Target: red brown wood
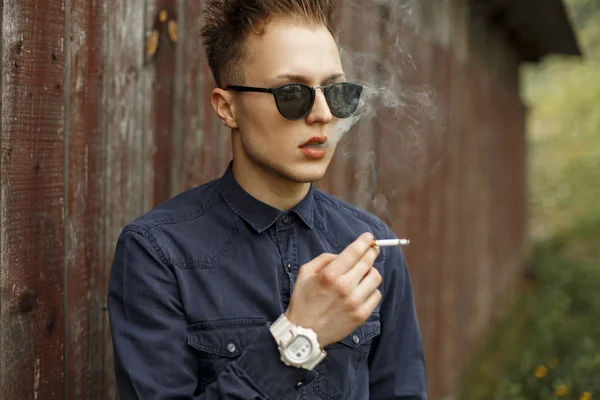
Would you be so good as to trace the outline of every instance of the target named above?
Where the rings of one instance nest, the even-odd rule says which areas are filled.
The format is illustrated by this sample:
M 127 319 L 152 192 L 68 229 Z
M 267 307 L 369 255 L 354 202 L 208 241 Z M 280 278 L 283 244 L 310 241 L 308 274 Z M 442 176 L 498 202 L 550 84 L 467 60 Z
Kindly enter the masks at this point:
M 165 201 L 179 191 L 178 182 L 174 182 L 174 178 L 181 175 L 181 159 L 175 152 L 182 149 L 179 145 L 183 136 L 178 121 L 181 121 L 182 113 L 177 83 L 180 78 L 177 74 L 179 61 L 177 54 L 180 46 L 179 31 L 181 25 L 177 7 L 178 2 L 171 0 L 155 0 L 150 2 L 146 11 L 148 18 L 147 22 L 150 32 L 158 34 L 156 53 L 151 56 L 147 55 L 147 64 L 145 70 L 145 89 L 148 99 L 147 118 L 148 122 L 144 132 L 149 140 L 148 149 L 146 185 L 148 185 L 149 193 L 146 206 L 149 208 Z
M 183 86 L 184 90 L 183 99 L 183 148 L 182 161 L 183 165 L 182 180 L 184 190 L 190 189 L 215 177 L 214 171 L 207 171 L 208 164 L 212 159 L 211 154 L 206 151 L 208 138 L 212 137 L 211 133 L 205 129 L 205 122 L 213 111 L 209 99 L 208 88 L 213 88 L 213 81 L 209 74 L 206 60 L 200 39 L 200 32 L 202 25 L 202 12 L 205 2 L 196 1 L 187 3 L 185 13 L 182 17 L 181 45 L 183 49 Z
M 465 312 L 460 305 L 460 297 L 465 285 L 461 255 L 459 251 L 460 242 L 461 222 L 459 218 L 460 194 L 457 188 L 459 184 L 459 164 L 464 152 L 461 146 L 461 138 L 466 129 L 463 116 L 468 112 L 469 103 L 464 88 L 466 84 L 464 70 L 457 60 L 452 59 L 450 65 L 448 108 L 448 134 L 450 138 L 447 148 L 447 161 L 443 168 L 447 169 L 445 186 L 446 194 L 444 210 L 446 223 L 443 235 L 444 246 L 446 253 L 443 264 L 447 276 L 451 277 L 452 283 L 447 289 L 449 293 L 445 308 L 444 323 L 455 344 L 448 352 L 446 361 L 452 364 L 452 368 L 457 370 L 463 362 L 465 330 L 466 323 Z
M 103 26 L 106 19 L 104 1 L 96 0 L 94 7 L 88 0 L 72 0 L 66 3 L 68 19 L 66 72 L 69 98 L 65 108 L 67 125 L 65 131 L 69 142 L 65 152 L 68 179 L 66 183 L 65 202 L 67 208 L 65 229 L 67 269 L 65 294 L 67 326 L 65 350 L 66 399 L 104 399 L 102 375 L 105 367 L 103 362 L 104 340 L 103 326 L 104 322 L 104 292 L 100 290 L 104 284 L 103 240 L 104 231 L 102 203 L 104 182 L 103 175 L 105 147 L 103 124 L 104 113 L 103 92 L 104 49 Z
M 452 321 L 456 318 L 455 314 L 449 311 L 455 309 L 454 294 L 458 284 L 457 278 L 453 268 L 453 260 L 448 257 L 448 250 L 445 239 L 452 214 L 448 209 L 454 206 L 451 195 L 454 191 L 448 186 L 451 182 L 449 172 L 453 160 L 449 152 L 455 139 L 449 127 L 450 89 L 452 69 L 450 53 L 442 47 L 436 47 L 433 64 L 439 67 L 432 70 L 432 87 L 436 88 L 437 94 L 435 98 L 435 103 L 438 109 L 436 121 L 431 124 L 431 134 L 433 138 L 430 152 L 431 156 L 430 167 L 432 172 L 429 196 L 433 201 L 430 212 L 430 238 L 431 248 L 436 248 L 436 254 L 431 253 L 430 265 L 438 269 L 437 290 L 439 294 L 438 323 L 444 329 L 437 332 L 437 340 L 440 348 L 439 363 L 442 369 L 439 374 L 443 393 L 451 387 L 451 381 L 455 380 L 457 358 L 454 353 L 455 347 L 444 345 L 449 342 L 457 343 L 457 332 L 452 329 Z M 444 13 L 440 13 L 440 17 L 445 20 L 449 19 L 448 9 L 443 7 Z
M 65 380 L 63 372 L 64 320 L 64 201 L 65 172 L 64 167 L 65 141 L 63 104 L 64 100 L 64 48 L 65 16 L 58 1 L 39 2 L 26 0 L 4 2 L 2 8 L 2 115 L 2 155 L 0 171 L 1 198 L 0 319 L 0 345 L 2 349 L 0 387 L 3 399 L 39 399 L 64 398 Z

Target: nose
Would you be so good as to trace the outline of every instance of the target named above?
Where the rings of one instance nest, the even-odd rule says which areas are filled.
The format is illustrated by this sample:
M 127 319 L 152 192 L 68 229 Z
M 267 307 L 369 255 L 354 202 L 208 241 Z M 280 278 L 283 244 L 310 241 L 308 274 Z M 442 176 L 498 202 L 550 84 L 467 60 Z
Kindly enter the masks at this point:
M 317 89 L 315 92 L 315 101 L 311 110 L 307 117 L 307 122 L 310 124 L 320 123 L 325 124 L 329 123 L 334 118 L 330 110 L 326 100 L 322 89 Z

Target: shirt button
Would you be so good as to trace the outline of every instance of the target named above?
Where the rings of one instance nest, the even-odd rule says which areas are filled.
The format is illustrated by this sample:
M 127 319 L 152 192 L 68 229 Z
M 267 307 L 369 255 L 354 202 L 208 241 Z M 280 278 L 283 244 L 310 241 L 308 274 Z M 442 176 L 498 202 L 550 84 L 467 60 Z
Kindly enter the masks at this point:
M 301 388 L 304 384 L 304 382 L 303 381 L 299 381 L 298 383 L 297 381 L 296 388 L 297 389 Z
M 227 346 L 227 351 L 230 353 L 234 353 L 237 349 L 236 345 L 233 343 L 229 343 Z
M 284 224 L 288 224 L 290 220 L 289 216 L 288 215 L 284 215 L 282 219 L 282 221 Z
M 352 340 L 355 344 L 358 344 L 360 341 L 360 339 L 358 335 L 353 335 Z

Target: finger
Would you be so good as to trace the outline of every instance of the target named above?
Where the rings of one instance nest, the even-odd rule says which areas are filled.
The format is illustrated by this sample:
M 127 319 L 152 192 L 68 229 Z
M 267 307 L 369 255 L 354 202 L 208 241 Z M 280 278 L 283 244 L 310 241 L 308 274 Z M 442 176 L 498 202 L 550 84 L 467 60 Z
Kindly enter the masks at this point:
M 375 290 L 368 296 L 362 307 L 363 312 L 366 314 L 370 315 L 375 309 L 380 302 L 382 298 L 382 294 L 379 290 Z
M 354 266 L 372 246 L 373 240 L 373 235 L 370 233 L 364 233 L 342 251 L 335 260 L 331 261 L 323 270 L 325 272 L 332 275 L 339 275 L 344 274 Z
M 338 257 L 338 255 L 329 253 L 323 253 L 321 254 L 302 266 L 300 269 L 300 271 L 316 273 L 318 272 Z
M 371 267 L 368 272 L 360 282 L 354 291 L 353 296 L 355 296 L 359 302 L 363 302 L 381 285 L 382 278 L 379 272 L 375 267 Z
M 353 286 L 357 286 L 373 266 L 373 264 L 380 252 L 380 247 L 371 247 L 363 256 L 345 275 L 345 279 L 348 279 Z

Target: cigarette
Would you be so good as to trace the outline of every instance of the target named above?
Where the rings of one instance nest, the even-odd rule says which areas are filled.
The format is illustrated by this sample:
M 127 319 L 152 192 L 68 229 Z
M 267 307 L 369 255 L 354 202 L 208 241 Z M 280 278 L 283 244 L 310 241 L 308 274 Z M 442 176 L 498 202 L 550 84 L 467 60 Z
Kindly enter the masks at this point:
M 374 240 L 372 244 L 372 247 L 379 246 L 379 247 L 390 246 L 401 246 L 410 244 L 410 240 L 406 239 L 385 239 L 383 240 Z

